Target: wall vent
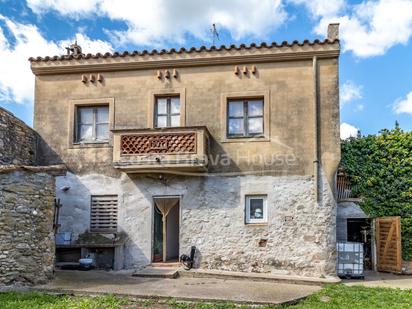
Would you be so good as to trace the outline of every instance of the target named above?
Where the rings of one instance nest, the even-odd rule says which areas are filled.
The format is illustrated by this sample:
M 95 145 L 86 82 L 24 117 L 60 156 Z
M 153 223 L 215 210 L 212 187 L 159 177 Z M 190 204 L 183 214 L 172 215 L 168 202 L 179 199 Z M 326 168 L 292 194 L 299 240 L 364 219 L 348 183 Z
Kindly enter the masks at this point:
M 117 232 L 117 222 L 118 210 L 117 212 L 118 199 L 117 195 L 93 195 L 91 198 L 90 224 L 90 232 L 105 232 L 110 233 Z

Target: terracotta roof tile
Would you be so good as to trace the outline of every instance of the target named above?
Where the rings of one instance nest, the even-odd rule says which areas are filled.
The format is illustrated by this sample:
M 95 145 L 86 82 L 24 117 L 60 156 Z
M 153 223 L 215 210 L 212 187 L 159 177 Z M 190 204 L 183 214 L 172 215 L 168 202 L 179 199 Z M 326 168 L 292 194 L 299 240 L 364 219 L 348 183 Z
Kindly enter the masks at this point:
M 265 42 L 260 43 L 260 45 L 253 43 L 249 45 L 241 44 L 237 46 L 233 44 L 229 46 L 223 45 L 219 47 L 213 45 L 212 47 L 201 46 L 198 48 L 192 47 L 188 49 L 184 48 L 177 50 L 174 48 L 167 50 L 163 49 L 159 51 L 155 49 L 150 51 L 144 50 L 140 52 L 135 50 L 131 52 L 126 51 L 122 52 L 115 52 L 111 53 L 107 52 L 103 54 L 101 53 L 91 54 L 69 55 L 39 57 L 30 57 L 29 62 L 41 62 L 65 60 L 82 59 L 89 59 L 125 57 L 130 56 L 137 56 L 171 54 L 181 54 L 186 53 L 188 54 L 196 52 L 198 53 L 202 52 L 240 50 L 248 50 L 254 48 L 260 49 L 263 48 L 277 48 L 309 45 L 307 46 L 333 44 L 340 41 L 337 39 L 333 41 L 326 39 L 322 41 L 316 38 L 314 41 L 305 40 L 302 42 L 296 41 L 290 42 L 284 41 L 280 44 L 273 42 L 269 44 Z

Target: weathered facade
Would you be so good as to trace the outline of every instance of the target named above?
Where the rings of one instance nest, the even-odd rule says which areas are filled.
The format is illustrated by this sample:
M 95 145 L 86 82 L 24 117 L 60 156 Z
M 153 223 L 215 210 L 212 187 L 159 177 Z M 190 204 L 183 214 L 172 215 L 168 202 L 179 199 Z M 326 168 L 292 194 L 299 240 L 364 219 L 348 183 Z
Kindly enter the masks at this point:
M 36 76 L 35 111 L 34 127 L 43 139 L 42 158 L 48 162 L 67 164 L 70 173 L 57 179 L 56 192 L 63 205 L 60 214 L 60 232 L 69 235 L 63 249 L 78 247 L 77 239 L 90 232 L 124 237 L 124 242 L 114 246 L 114 268 L 142 267 L 162 258 L 171 261 L 180 254 L 189 252 L 191 246 L 197 246 L 197 267 L 227 270 L 265 272 L 280 272 L 312 276 L 335 274 L 335 233 L 336 205 L 333 193 L 335 174 L 340 158 L 338 78 L 339 41 L 336 35 L 337 25 L 331 25 L 328 40 L 277 45 L 256 45 L 198 49 L 88 55 L 81 54 L 31 59 L 32 70 Z M 100 252 L 91 244 L 81 252 Z M 167 216 L 163 226 L 161 215 Z
M 5 110 L 0 107 L 0 256 L 0 285 L 19 285 L 43 283 L 52 277 L 53 273 L 55 251 L 53 221 L 54 211 L 55 183 L 54 174 L 64 175 L 63 167 L 55 166 L 41 167 L 36 165 L 36 148 L 38 137 L 35 132 L 21 121 Z

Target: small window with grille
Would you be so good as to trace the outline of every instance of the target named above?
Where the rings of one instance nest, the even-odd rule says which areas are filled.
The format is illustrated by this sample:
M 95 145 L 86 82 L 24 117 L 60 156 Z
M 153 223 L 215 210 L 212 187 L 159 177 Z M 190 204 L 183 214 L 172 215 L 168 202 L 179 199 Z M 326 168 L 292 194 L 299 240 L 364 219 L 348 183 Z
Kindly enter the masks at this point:
M 90 226 L 90 232 L 103 232 L 112 233 L 117 231 L 117 211 L 118 199 L 117 195 L 92 195 L 91 198 Z

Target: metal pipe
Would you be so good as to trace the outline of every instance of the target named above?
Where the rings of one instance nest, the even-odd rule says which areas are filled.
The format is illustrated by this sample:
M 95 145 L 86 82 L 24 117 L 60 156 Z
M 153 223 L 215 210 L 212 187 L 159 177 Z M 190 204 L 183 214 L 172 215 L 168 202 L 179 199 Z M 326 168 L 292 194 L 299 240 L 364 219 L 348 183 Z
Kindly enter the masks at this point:
M 167 214 L 163 213 L 162 220 L 162 238 L 163 236 L 162 250 L 163 252 L 162 259 L 164 263 L 167 261 L 167 231 Z
M 317 58 L 318 57 L 314 56 L 312 66 L 313 64 L 313 110 L 314 128 L 313 126 L 314 134 L 314 151 L 313 155 L 314 157 L 313 161 L 314 165 L 314 195 L 316 203 L 320 202 L 319 201 L 319 109 L 319 95 L 318 72 L 318 65 Z

